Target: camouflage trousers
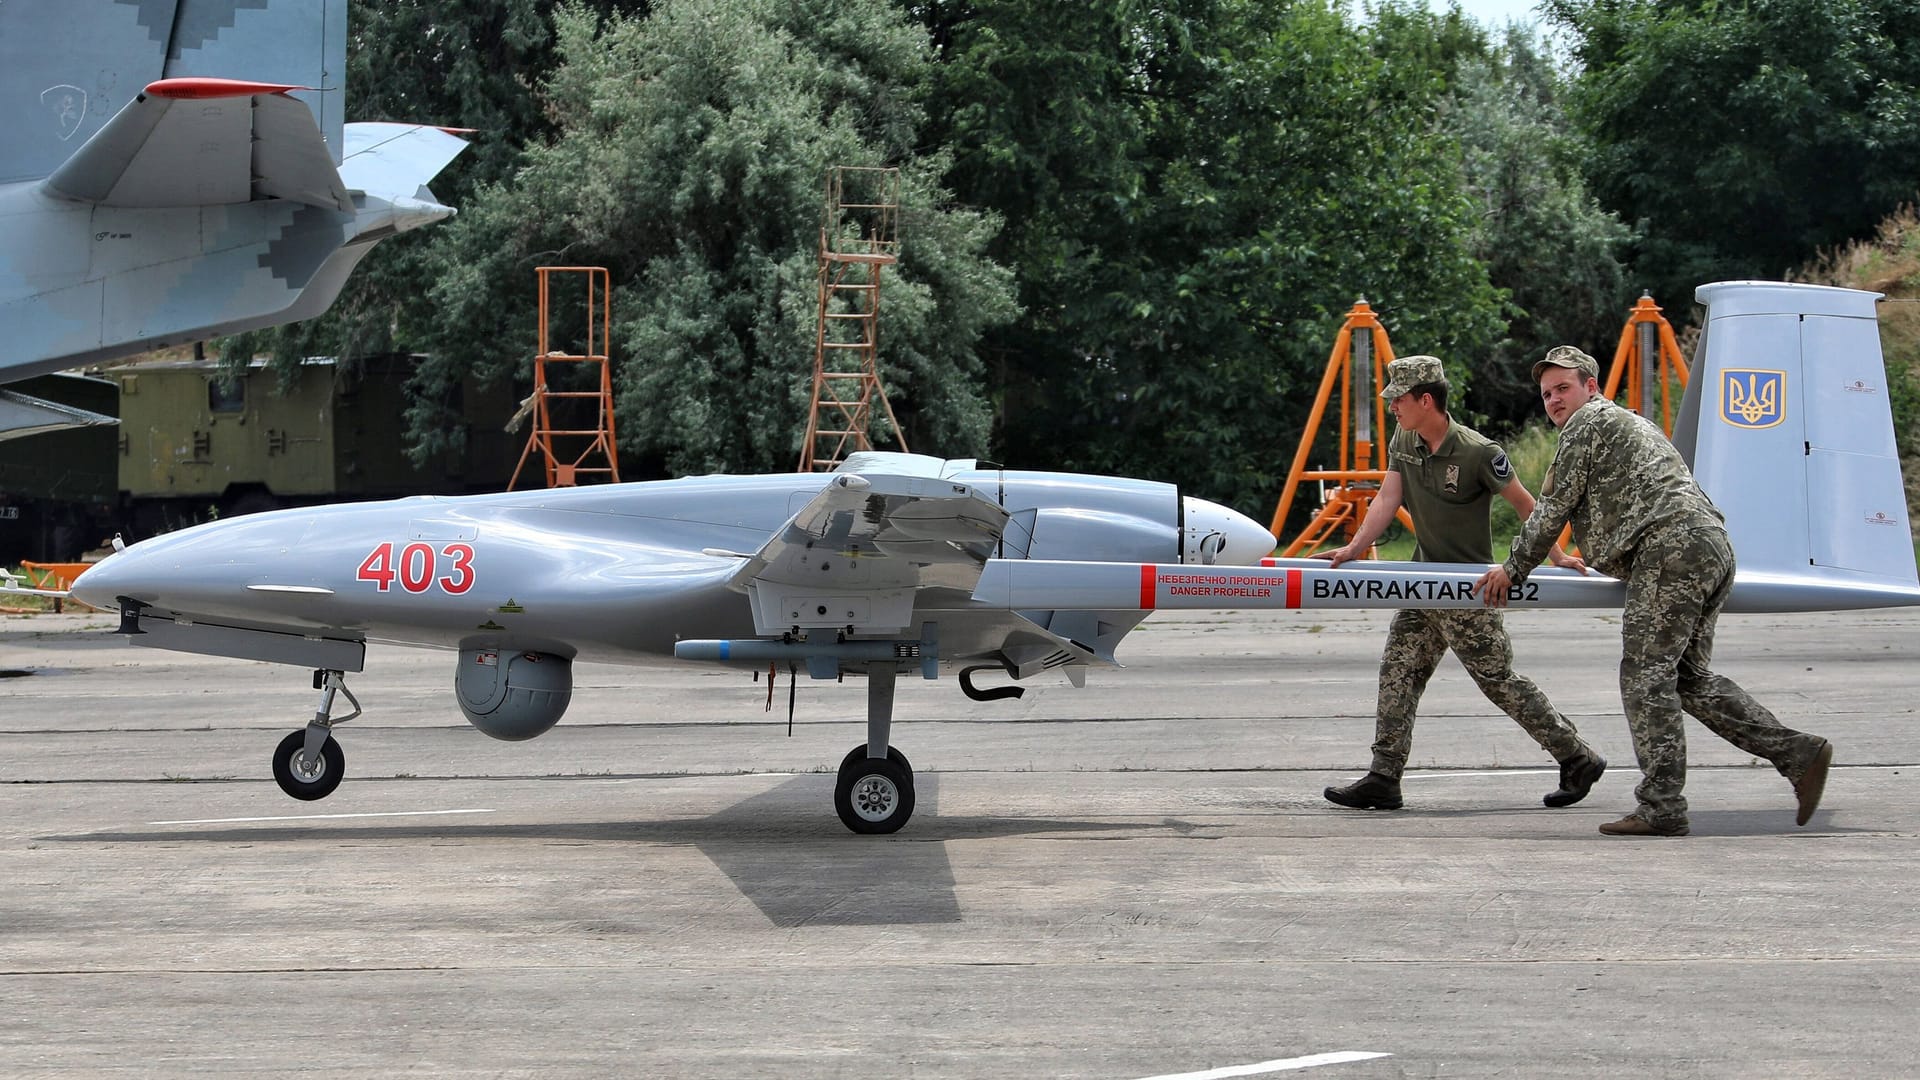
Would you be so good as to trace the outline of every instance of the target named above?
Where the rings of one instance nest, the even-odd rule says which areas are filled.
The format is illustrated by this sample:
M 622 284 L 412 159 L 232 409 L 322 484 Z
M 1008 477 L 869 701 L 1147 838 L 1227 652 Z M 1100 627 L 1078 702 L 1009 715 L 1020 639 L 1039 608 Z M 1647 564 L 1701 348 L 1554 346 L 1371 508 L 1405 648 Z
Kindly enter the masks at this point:
M 1689 713 L 1715 734 L 1749 754 L 1766 759 L 1791 780 L 1797 780 L 1825 742 L 1821 738 L 1787 728 L 1736 683 L 1709 670 L 1716 619 L 1731 590 L 1736 562 L 1726 533 L 1718 528 L 1674 529 L 1642 542 L 1634 554 L 1623 615 L 1620 681 L 1623 702 L 1643 780 L 1636 789 L 1640 817 L 1660 825 L 1685 823 L 1686 746 L 1681 712 Z
M 1482 692 L 1559 762 L 1592 750 L 1531 680 L 1512 672 L 1512 646 L 1499 611 L 1478 609 L 1403 609 L 1394 616 L 1381 662 L 1372 771 L 1397 779 L 1402 775 L 1410 751 L 1416 711 L 1424 689 L 1446 651 L 1451 648 Z

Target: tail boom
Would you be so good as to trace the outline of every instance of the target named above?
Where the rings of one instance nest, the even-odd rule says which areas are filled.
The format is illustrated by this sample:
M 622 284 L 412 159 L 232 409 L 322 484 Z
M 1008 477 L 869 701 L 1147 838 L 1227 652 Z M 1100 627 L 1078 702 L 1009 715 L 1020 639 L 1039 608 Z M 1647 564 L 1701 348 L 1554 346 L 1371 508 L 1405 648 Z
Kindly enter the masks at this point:
M 1333 569 L 1319 560 L 1271 559 L 1262 567 L 1200 567 L 1184 564 L 1132 564 L 1031 560 L 990 560 L 972 596 L 976 602 L 1016 610 L 1337 610 L 1395 608 L 1454 609 L 1482 607 L 1471 588 L 1487 568 L 1475 565 L 1376 561 Z M 1920 605 L 1920 587 L 1859 580 L 1741 572 L 1725 610 L 1736 612 L 1837 611 Z M 1509 609 L 1620 608 L 1625 603 L 1625 584 L 1609 577 L 1542 567 L 1508 592 Z
M 1471 588 L 1486 566 L 1400 562 L 1369 562 L 1365 568 L 1332 568 L 1318 560 L 1273 559 L 1271 566 L 1242 567 L 1023 560 L 990 560 L 972 596 L 975 601 L 1016 610 L 1129 610 L 1449 608 L 1480 607 Z M 1612 578 L 1543 569 L 1509 592 L 1513 607 L 1621 607 L 1625 586 Z

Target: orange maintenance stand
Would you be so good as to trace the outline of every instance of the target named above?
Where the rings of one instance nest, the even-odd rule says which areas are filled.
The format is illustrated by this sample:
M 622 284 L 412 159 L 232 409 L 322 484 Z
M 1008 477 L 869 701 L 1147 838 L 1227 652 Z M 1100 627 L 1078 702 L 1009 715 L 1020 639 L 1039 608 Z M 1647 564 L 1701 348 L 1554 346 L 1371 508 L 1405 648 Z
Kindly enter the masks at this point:
M 1385 384 L 1385 367 L 1395 358 L 1389 338 L 1364 296 L 1355 303 L 1339 331 L 1271 525 L 1275 537 L 1281 536 L 1297 489 L 1302 483 L 1331 481 L 1339 485 L 1327 494 L 1325 504 L 1300 534 L 1280 552 L 1287 557 L 1313 551 L 1337 532 L 1350 539 L 1357 531 L 1385 475 L 1387 447 L 1386 410 L 1377 389 Z M 1312 470 L 1305 466 L 1337 383 L 1340 393 L 1337 468 Z M 1402 507 L 1395 518 L 1411 530 L 1413 522 Z
M 1648 293 L 1643 292 L 1622 330 L 1603 391 L 1608 400 L 1617 400 L 1624 374 L 1626 386 L 1625 406 L 1652 420 L 1649 387 L 1657 388 L 1660 401 L 1660 415 L 1656 420 L 1670 438 L 1674 424 L 1669 388 L 1675 382 L 1683 392 L 1688 384 L 1689 372 L 1672 328 Z
M 74 580 L 91 567 L 93 563 L 53 563 L 22 561 L 20 565 L 29 588 L 56 590 L 70 590 Z M 54 598 L 53 609 L 56 614 L 62 612 L 67 598 Z M 97 610 L 76 600 L 71 600 L 74 604 L 88 611 Z

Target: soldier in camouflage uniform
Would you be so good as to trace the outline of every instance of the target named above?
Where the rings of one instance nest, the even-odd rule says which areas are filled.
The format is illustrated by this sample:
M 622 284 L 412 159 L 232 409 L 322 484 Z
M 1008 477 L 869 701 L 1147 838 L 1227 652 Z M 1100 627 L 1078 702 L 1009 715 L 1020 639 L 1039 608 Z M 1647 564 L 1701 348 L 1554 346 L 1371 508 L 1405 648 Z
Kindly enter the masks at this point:
M 1490 504 L 1495 493 L 1507 499 L 1524 519 L 1533 508 L 1533 497 L 1515 476 L 1502 447 L 1449 417 L 1445 407 L 1448 386 L 1440 360 L 1429 355 L 1398 358 L 1388 366 L 1389 383 L 1380 395 L 1388 401 L 1398 427 L 1389 444 L 1389 470 L 1352 541 L 1327 555 L 1334 567 L 1363 555 L 1405 504 L 1417 535 L 1416 561 L 1486 564 L 1491 561 Z M 1393 617 L 1381 664 L 1371 771 L 1353 784 L 1325 789 L 1324 797 L 1339 805 L 1367 809 L 1397 809 L 1403 804 L 1399 784 L 1409 754 L 1416 711 L 1425 686 L 1450 647 L 1484 694 L 1561 763 L 1560 787 L 1542 798 L 1548 807 L 1573 805 L 1585 797 L 1607 765 L 1531 680 L 1512 672 L 1512 645 L 1498 612 L 1484 609 L 1402 610 Z M 1556 551 L 1556 563 L 1580 566 L 1579 561 Z
M 1573 346 L 1558 346 L 1532 367 L 1549 417 L 1561 430 L 1560 442 L 1540 499 L 1504 565 L 1489 570 L 1475 586 L 1489 606 L 1505 605 L 1510 584 L 1523 582 L 1570 520 L 1578 547 L 1594 567 L 1627 583 L 1620 676 L 1623 701 L 1644 781 L 1635 789 L 1639 808 L 1622 819 L 1599 826 L 1606 835 L 1671 836 L 1688 833 L 1682 710 L 1743 751 L 1767 759 L 1792 783 L 1798 805 L 1796 824 L 1805 825 L 1821 799 L 1833 751 L 1826 739 L 1787 728 L 1735 683 L 1709 670 L 1716 619 L 1732 587 L 1736 562 L 1720 514 L 1701 490 L 1678 452 L 1654 424 L 1601 395 L 1595 360 Z

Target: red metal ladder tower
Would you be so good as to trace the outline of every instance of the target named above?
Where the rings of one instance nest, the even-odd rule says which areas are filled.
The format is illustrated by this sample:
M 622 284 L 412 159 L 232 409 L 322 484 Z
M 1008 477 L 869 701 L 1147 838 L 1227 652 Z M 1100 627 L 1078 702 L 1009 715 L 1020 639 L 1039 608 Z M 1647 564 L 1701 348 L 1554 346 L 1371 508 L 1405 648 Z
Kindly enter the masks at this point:
M 872 449 L 871 434 L 876 404 L 885 417 L 885 427 L 902 452 L 907 448 L 877 371 L 878 319 L 883 268 L 898 261 L 899 169 L 835 166 L 829 169 L 819 250 L 817 328 L 810 410 L 797 471 L 831 471 L 853 452 Z
M 610 279 L 606 267 L 537 267 L 539 317 L 538 350 L 534 358 L 534 391 L 526 403 L 534 418 L 533 429 L 507 488 L 513 490 L 532 457 L 539 456 L 546 487 L 578 486 L 582 477 L 603 477 L 609 482 L 619 482 L 610 360 L 607 352 L 610 335 Z M 551 347 L 550 334 L 553 276 L 581 274 L 585 287 L 586 322 L 583 354 L 557 352 Z M 580 364 L 594 368 L 583 381 L 597 384 L 597 389 L 551 389 L 548 364 Z M 553 402 L 563 402 L 557 421 Z

